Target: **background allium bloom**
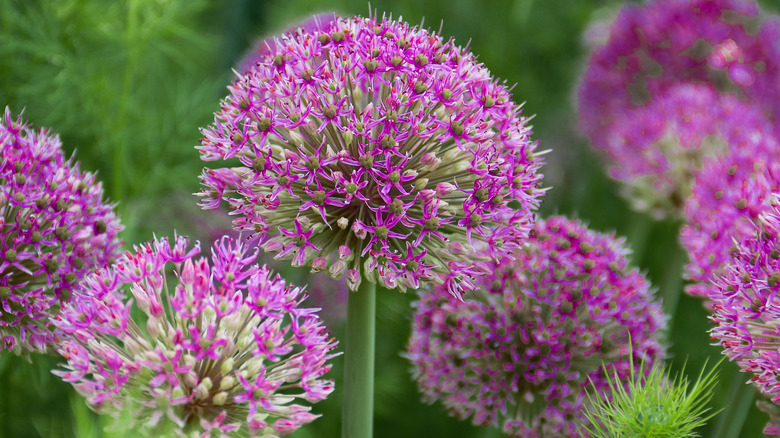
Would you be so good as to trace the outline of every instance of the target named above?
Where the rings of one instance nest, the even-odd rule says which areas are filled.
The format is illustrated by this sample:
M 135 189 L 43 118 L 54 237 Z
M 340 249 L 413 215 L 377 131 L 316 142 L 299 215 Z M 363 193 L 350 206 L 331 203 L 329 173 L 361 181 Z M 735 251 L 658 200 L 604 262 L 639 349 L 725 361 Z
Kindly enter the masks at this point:
M 455 295 L 477 275 L 467 255 L 476 242 L 487 242 L 500 257 L 521 245 L 534 217 L 532 210 L 538 206 L 539 159 L 534 153 L 537 145 L 529 139 L 530 128 L 509 94 L 470 53 L 432 33 L 390 19 L 356 18 L 338 19 L 322 30 L 289 32 L 276 41 L 276 52 L 265 57 L 248 73 L 232 84 L 213 125 L 205 130 L 201 150 L 203 160 L 233 159 L 235 167 L 203 170 L 202 206 L 215 209 L 224 198 L 235 211 L 234 227 L 256 233 L 265 241 L 264 249 L 299 266 L 311 265 L 313 272 L 327 270 L 336 279 L 346 272 L 349 287 L 355 290 L 363 277 L 391 288 L 418 288 L 423 281 L 446 282 Z
M 712 288 L 710 282 L 729 260 L 733 243 L 753 234 L 755 230 L 754 224 L 760 214 L 768 208 L 771 192 L 778 190 L 780 181 L 780 164 L 776 159 L 780 146 L 770 131 L 762 135 L 757 135 L 743 147 L 733 150 L 727 155 L 719 159 L 705 161 L 704 167 L 698 174 L 685 210 L 686 223 L 681 232 L 681 244 L 689 253 L 690 261 L 686 268 L 685 277 L 694 282 L 686 287 L 686 291 L 697 296 L 709 296 Z
M 460 419 L 472 417 L 475 424 L 496 426 L 502 422 L 504 431 L 513 436 L 524 437 L 577 436 L 577 423 L 584 420 L 583 405 L 586 391 L 596 388 L 601 392 L 608 388 L 602 363 L 606 364 L 607 372 L 626 379 L 629 369 L 628 355 L 631 347 L 636 360 L 655 360 L 664 354 L 657 334 L 665 319 L 658 303 L 653 301 L 648 282 L 637 270 L 628 268 L 622 241 L 589 230 L 580 224 L 558 216 L 537 223 L 526 250 L 518 252 L 516 261 L 507 260 L 489 265 L 492 275 L 479 280 L 480 290 L 469 293 L 464 301 L 455 300 L 441 285 L 423 294 L 415 305 L 416 313 L 407 355 L 413 363 L 413 374 L 427 402 L 442 401 L 452 415 Z
M 305 297 L 300 289 L 285 284 L 284 280 L 253 262 L 257 254 L 247 254 L 242 246 L 225 238 L 212 249 L 212 266 L 203 258 L 194 258 L 200 248 L 188 249 L 186 239 L 178 237 L 172 247 L 166 238 L 148 243 L 123 256 L 112 269 L 106 269 L 86 279 L 83 291 L 76 294 L 72 304 L 64 308 L 59 326 L 75 338 L 62 344 L 59 351 L 67 361 L 66 370 L 54 372 L 72 384 L 99 413 L 117 414 L 124 409 L 132 409 L 141 426 L 152 428 L 173 424 L 187 431 L 211 432 L 221 436 L 236 430 L 238 436 L 271 436 L 286 435 L 316 418 L 308 407 L 297 403 L 300 399 L 312 403 L 323 400 L 333 389 L 333 382 L 320 378 L 331 368 L 326 362 L 335 346 L 313 309 L 298 307 Z M 145 324 L 137 325 L 129 314 L 137 312 L 145 317 Z M 176 284 L 169 284 L 171 270 L 176 275 Z
M 116 236 L 122 228 L 113 211 L 113 205 L 104 203 L 102 187 L 93 174 L 81 172 L 77 163 L 64 158 L 59 138 L 45 130 L 34 130 L 19 118 L 14 119 L 7 107 L 0 121 L 0 351 L 9 350 L 19 353 L 30 351 L 46 351 L 57 335 L 50 321 L 59 311 L 61 304 L 68 301 L 71 293 L 87 271 L 106 265 L 117 255 L 120 243 Z
M 774 204 L 759 219 L 753 233 L 742 240 L 733 251 L 730 261 L 715 280 L 711 296 L 714 313 L 710 320 L 717 325 L 711 330 L 712 337 L 724 347 L 726 356 L 732 361 L 736 361 L 743 371 L 754 374 L 751 380 L 757 389 L 776 404 L 780 404 L 780 343 L 777 336 L 777 327 L 780 322 L 780 255 L 780 207 L 777 203 L 777 191 L 772 197 Z M 764 406 L 763 410 L 770 414 L 771 422 L 767 429 L 773 437 L 779 435 L 777 407 Z
M 776 19 L 760 20 L 755 2 L 743 0 L 659 0 L 640 5 L 627 5 L 623 7 L 612 25 L 608 42 L 594 52 L 590 59 L 578 92 L 580 123 L 582 131 L 591 137 L 594 147 L 608 148 L 608 137 L 621 121 L 620 114 L 633 108 L 653 101 L 670 87 L 682 82 L 709 83 L 726 92 L 734 92 L 767 108 L 777 109 L 780 93 L 780 83 L 777 79 L 780 72 L 780 22 Z
M 757 137 L 772 131 L 771 124 L 758 110 L 732 95 L 721 95 L 709 85 L 682 84 L 663 91 L 650 104 L 615 115 L 615 130 L 606 134 L 606 152 L 612 164 L 610 171 L 611 176 L 625 183 L 624 193 L 638 211 L 651 211 L 657 217 L 682 216 L 685 202 L 690 195 L 695 175 L 702 168 L 704 157 L 716 157 L 724 155 L 731 149 L 742 148 L 755 142 Z

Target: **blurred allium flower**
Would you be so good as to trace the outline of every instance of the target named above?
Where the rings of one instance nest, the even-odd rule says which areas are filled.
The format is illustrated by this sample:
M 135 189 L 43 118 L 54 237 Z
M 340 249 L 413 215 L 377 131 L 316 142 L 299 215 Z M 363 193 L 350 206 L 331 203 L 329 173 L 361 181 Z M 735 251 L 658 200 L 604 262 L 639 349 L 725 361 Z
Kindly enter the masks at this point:
M 104 203 L 102 187 L 93 174 L 80 171 L 77 163 L 64 158 L 59 138 L 43 129 L 35 130 L 22 121 L 21 116 L 14 119 L 7 107 L 0 123 L 0 351 L 9 350 L 17 354 L 50 349 L 58 334 L 51 323 L 87 271 L 107 264 L 117 255 L 120 243 L 116 236 L 122 228 L 113 211 L 113 205 Z
M 606 152 L 612 163 L 611 176 L 625 183 L 624 193 L 638 211 L 651 211 L 657 217 L 678 217 L 683 215 L 683 206 L 690 195 L 695 176 L 702 166 L 705 157 L 716 157 L 724 155 L 731 149 L 743 148 L 755 142 L 757 137 L 772 130 L 770 123 L 758 110 L 730 95 L 721 95 L 709 85 L 682 84 L 663 91 L 648 105 L 616 114 L 614 130 L 606 135 Z
M 202 130 L 205 137 L 200 148 L 203 160 L 235 159 L 235 167 L 203 170 L 202 207 L 216 209 L 224 198 L 235 212 L 234 227 L 260 235 L 265 250 L 298 266 L 311 265 L 314 272 L 327 270 L 336 279 L 346 272 L 349 288 L 356 290 L 362 277 L 390 288 L 418 288 L 422 282 L 445 282 L 452 293 L 458 294 L 478 273 L 468 255 L 475 244 L 488 244 L 499 257 L 507 254 L 524 242 L 538 204 L 541 159 L 535 154 L 536 144 L 529 139 L 530 127 L 506 89 L 467 51 L 433 33 L 392 20 L 355 17 L 337 20 L 323 29 L 289 33 L 276 40 L 276 51 L 264 57 L 250 72 L 236 80 L 210 128 Z
M 780 180 L 780 163 L 776 159 L 780 146 L 771 133 L 756 136 L 742 147 L 731 151 L 728 155 L 716 160 L 705 160 L 704 167 L 698 174 L 685 210 L 686 223 L 681 232 L 681 244 L 689 252 L 690 260 L 684 276 L 694 282 L 686 287 L 686 291 L 694 295 L 706 297 L 712 293 L 711 281 L 729 261 L 734 242 L 753 235 L 755 228 L 754 223 L 769 206 L 770 192 L 777 191 Z
M 464 301 L 456 300 L 441 285 L 423 294 L 415 304 L 416 314 L 407 354 L 413 365 L 413 374 L 427 402 L 442 401 L 452 415 L 460 419 L 472 417 L 475 424 L 502 426 L 506 433 L 519 437 L 577 436 L 577 424 L 585 419 L 583 408 L 586 392 L 594 389 L 601 392 L 609 388 L 605 373 L 626 379 L 630 368 L 628 358 L 631 351 L 635 359 L 652 361 L 664 355 L 657 334 L 665 319 L 644 278 L 637 270 L 628 267 L 623 242 L 612 236 L 596 233 L 579 224 L 559 216 L 537 223 L 526 250 L 517 253 L 517 259 L 488 263 L 492 276 L 478 280 L 480 290 L 469 293 Z
M 330 352 L 335 346 L 313 309 L 298 307 L 305 297 L 299 288 L 286 285 L 283 279 L 253 262 L 257 252 L 248 255 L 242 245 L 225 238 L 213 247 L 211 268 L 205 258 L 194 258 L 200 248 L 187 249 L 187 239 L 178 236 L 173 246 L 161 239 L 136 248 L 118 260 L 113 269 L 105 269 L 85 280 L 85 287 L 63 311 L 59 327 L 74 336 L 60 346 L 59 351 L 68 362 L 57 374 L 73 385 L 96 411 L 116 415 L 124 409 L 132 409 L 141 426 L 152 430 L 174 424 L 188 433 L 195 431 L 225 436 L 236 430 L 236 436 L 271 436 L 286 435 L 317 417 L 309 412 L 311 408 L 297 403 L 300 399 L 312 403 L 323 400 L 333 389 L 333 382 L 321 378 L 331 367 L 325 363 L 333 356 Z M 147 321 L 139 326 L 129 315 L 137 311 Z M 177 284 L 168 284 L 172 267 Z M 125 294 L 133 295 L 131 300 L 124 299 Z
M 780 22 L 776 19 L 760 20 L 755 2 L 743 0 L 657 0 L 645 4 L 624 6 L 612 25 L 608 42 L 592 54 L 578 92 L 579 98 L 580 128 L 591 137 L 594 147 L 609 148 L 608 136 L 622 124 L 621 114 L 638 106 L 652 102 L 669 88 L 682 82 L 711 84 L 721 91 L 733 92 L 752 101 L 759 102 L 766 108 L 778 108 L 780 83 L 777 79 L 780 71 Z
M 259 62 L 262 62 L 265 57 L 271 56 L 279 50 L 277 43 L 279 36 L 259 39 L 255 45 L 238 64 L 237 71 L 241 74 L 245 74 Z M 310 33 L 314 31 L 324 30 L 333 23 L 336 19 L 335 13 L 324 13 L 313 15 L 301 22 L 289 28 L 283 33 L 293 37 L 297 30 L 300 29 Z

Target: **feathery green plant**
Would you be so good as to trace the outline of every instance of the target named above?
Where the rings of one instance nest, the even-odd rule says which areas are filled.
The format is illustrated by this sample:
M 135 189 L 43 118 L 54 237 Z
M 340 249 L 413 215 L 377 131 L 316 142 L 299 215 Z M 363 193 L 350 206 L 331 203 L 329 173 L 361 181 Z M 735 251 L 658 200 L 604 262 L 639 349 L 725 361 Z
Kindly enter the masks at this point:
M 717 365 L 705 373 L 706 363 L 695 382 L 691 386 L 683 370 L 672 379 L 668 368 L 658 363 L 654 364 L 646 378 L 643 362 L 637 371 L 633 360 L 630 361 L 630 379 L 624 385 L 616 375 L 607 377 L 611 389 L 605 394 L 588 395 L 590 406 L 586 413 L 589 423 L 584 429 L 594 438 L 631 438 L 635 437 L 656 438 L 684 438 L 700 436 L 694 431 L 704 424 L 718 412 L 712 412 L 705 416 L 710 410 L 707 406 L 717 379 Z
M 17 113 L 24 109 L 25 119 L 38 126 L 45 126 L 60 134 L 66 150 L 78 149 L 77 158 L 86 170 L 99 170 L 108 197 L 119 204 L 119 213 L 129 233 L 124 236 L 127 241 L 145 240 L 154 231 L 161 234 L 160 211 L 171 219 L 170 194 L 176 192 L 188 194 L 196 189 L 201 165 L 193 149 L 200 139 L 198 128 L 209 121 L 231 73 L 228 67 L 217 62 L 221 39 L 213 10 L 216 5 L 206 0 L 64 0 L 56 2 L 37 0 L 3 0 L 0 6 L 0 101 Z M 165 202 L 148 202 L 164 198 Z

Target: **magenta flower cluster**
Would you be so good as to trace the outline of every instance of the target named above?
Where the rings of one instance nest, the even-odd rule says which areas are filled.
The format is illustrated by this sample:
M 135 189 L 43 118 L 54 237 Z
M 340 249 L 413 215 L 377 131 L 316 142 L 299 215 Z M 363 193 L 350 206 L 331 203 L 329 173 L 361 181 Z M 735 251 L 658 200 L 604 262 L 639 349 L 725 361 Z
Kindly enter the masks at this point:
M 19 117 L 14 118 L 7 107 L 0 121 L 0 351 L 7 350 L 20 354 L 32 351 L 50 352 L 59 334 L 51 323 L 87 272 L 106 265 L 118 254 L 120 243 L 116 235 L 122 228 L 113 211 L 113 205 L 103 202 L 102 187 L 93 174 L 80 171 L 77 163 L 65 159 L 59 138 L 45 129 L 34 130 Z
M 275 41 L 275 49 L 232 84 L 213 125 L 203 130 L 201 157 L 205 160 L 231 160 L 230 167 L 203 170 L 202 207 L 217 208 L 224 199 L 233 211 L 235 228 L 259 235 L 265 250 L 298 266 L 310 266 L 313 272 L 326 271 L 336 279 L 345 274 L 350 289 L 356 290 L 363 279 L 401 290 L 420 287 L 425 283 L 444 283 L 453 295 L 472 287 L 472 279 L 483 274 L 474 268 L 470 255 L 479 244 L 492 248 L 491 256 L 504 257 L 521 245 L 530 228 L 541 192 L 537 170 L 541 164 L 526 119 L 507 91 L 472 54 L 435 34 L 391 19 L 340 18 L 320 28 L 287 33 Z
M 720 94 L 708 84 L 681 83 L 671 87 L 648 104 L 614 116 L 614 130 L 606 134 L 606 151 L 612 163 L 610 175 L 623 183 L 624 194 L 637 210 L 650 212 L 657 217 L 683 217 L 684 206 L 691 194 L 693 183 L 705 160 L 724 156 L 731 150 L 750 148 L 763 137 L 771 136 L 772 126 L 759 110 L 732 95 Z
M 730 262 L 716 279 L 711 293 L 713 312 L 711 319 L 715 326 L 711 331 L 712 337 L 723 347 L 728 358 L 737 363 L 743 371 L 753 374 L 751 381 L 759 391 L 774 402 L 775 406 L 764 404 L 763 410 L 770 414 L 771 421 L 765 432 L 773 436 L 780 435 L 777 406 L 780 402 L 780 381 L 777 374 L 780 369 L 780 342 L 777 328 L 780 323 L 780 301 L 777 296 L 780 291 L 780 207 L 776 191 L 771 209 L 760 216 L 751 235 L 735 245 Z
M 780 38 L 780 21 L 775 19 L 761 20 L 755 2 L 744 0 L 657 0 L 646 4 L 623 6 L 610 28 L 609 39 L 605 45 L 596 49 L 589 60 L 579 91 L 580 127 L 592 140 L 596 147 L 609 149 L 611 142 L 607 139 L 621 122 L 620 114 L 654 101 L 681 82 L 710 84 L 725 92 L 734 92 L 769 108 L 777 106 L 780 87 L 776 79 L 780 73 L 780 47 L 776 43 Z
M 580 127 L 592 140 L 594 146 L 603 150 L 612 162 L 612 176 L 627 184 L 625 192 L 639 210 L 649 211 L 660 217 L 669 216 L 680 217 L 696 173 L 700 169 L 703 157 L 724 155 L 757 133 L 769 133 L 774 129 L 764 118 L 765 113 L 776 111 L 780 87 L 777 79 L 780 72 L 780 20 L 761 18 L 754 2 L 741 0 L 659 0 L 643 5 L 624 6 L 610 28 L 609 39 L 592 54 L 579 90 Z
M 441 400 L 452 415 L 460 419 L 471 417 L 474 424 L 501 426 L 508 435 L 519 437 L 558 437 L 579 436 L 578 424 L 585 420 L 583 409 L 586 391 L 605 391 L 608 387 L 604 372 L 627 378 L 629 370 L 629 352 L 633 351 L 634 359 L 651 361 L 663 358 L 664 350 L 657 340 L 665 319 L 644 277 L 635 269 L 629 267 L 623 242 L 612 236 L 590 231 L 582 224 L 560 217 L 553 217 L 536 224 L 526 248 L 518 253 L 516 260 L 505 259 L 486 263 L 491 275 L 478 280 L 479 290 L 469 293 L 463 301 L 455 299 L 441 285 L 423 293 L 414 305 L 416 312 L 407 354 L 413 365 L 413 374 L 426 402 Z
M 253 263 L 257 253 L 249 254 L 242 245 L 225 238 L 212 248 L 211 267 L 205 258 L 194 258 L 200 248 L 188 248 L 187 239 L 178 236 L 172 245 L 165 239 L 156 240 L 129 251 L 110 269 L 104 269 L 86 279 L 84 287 L 63 310 L 57 326 L 72 337 L 60 345 L 58 351 L 67 361 L 63 370 L 54 371 L 85 397 L 89 405 L 101 413 L 116 414 L 128 409 L 140 428 L 153 431 L 171 425 L 188 434 L 194 431 L 209 436 L 279 436 L 288 434 L 317 417 L 301 401 L 313 403 L 323 400 L 333 389 L 333 381 L 321 378 L 331 368 L 327 363 L 335 346 L 313 309 L 300 307 L 306 295 L 265 268 Z M 137 324 L 130 314 L 138 314 L 145 323 Z
M 691 195 L 686 204 L 686 222 L 681 231 L 681 243 L 690 255 L 690 262 L 686 267 L 685 278 L 694 281 L 685 288 L 690 294 L 706 297 L 711 295 L 712 288 L 711 281 L 724 267 L 730 259 L 734 243 L 753 235 L 759 215 L 769 208 L 772 192 L 777 191 L 780 184 L 780 164 L 775 160 L 780 147 L 772 133 L 754 135 L 751 141 L 742 145 L 720 159 L 707 161 L 699 173 Z

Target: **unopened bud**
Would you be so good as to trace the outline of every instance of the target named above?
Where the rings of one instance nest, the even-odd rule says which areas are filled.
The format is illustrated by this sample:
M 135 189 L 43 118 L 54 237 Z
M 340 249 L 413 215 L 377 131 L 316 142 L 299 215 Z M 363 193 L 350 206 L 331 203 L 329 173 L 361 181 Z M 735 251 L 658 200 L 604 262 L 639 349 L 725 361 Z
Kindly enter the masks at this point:
M 446 183 L 441 183 L 437 184 L 436 189 L 437 194 L 440 196 L 444 196 L 452 192 L 457 189 L 457 187 L 450 183 L 448 183 L 444 182 Z
M 337 220 L 337 226 L 342 229 L 346 229 L 347 228 L 349 224 L 349 220 L 347 218 L 343 217 L 342 217 Z
M 221 379 L 219 389 L 223 391 L 228 391 L 236 385 L 237 379 L 231 375 L 226 375 Z M 223 363 L 222 369 L 224 370 L 226 368 Z M 232 371 L 232 365 L 229 370 Z
M 435 155 L 435 153 L 425 153 L 421 158 L 421 163 L 425 166 L 425 170 L 433 171 L 440 165 L 442 160 Z
M 332 277 L 336 279 L 341 278 L 346 268 L 346 265 L 341 261 L 337 261 L 329 267 L 329 273 Z
M 294 131 L 290 131 L 289 134 L 289 143 L 295 146 L 299 147 L 303 144 L 304 140 L 303 138 L 298 132 Z
M 346 245 L 341 245 L 340 244 L 338 252 L 340 261 L 341 260 L 345 260 L 350 256 L 352 252 L 350 248 Z
M 348 130 L 341 133 L 342 137 L 342 138 L 345 144 L 345 146 L 349 146 L 353 141 L 354 136 L 353 136 L 352 132 Z
M 420 179 L 416 179 L 413 183 L 415 187 L 418 191 L 424 190 L 427 186 L 429 182 L 429 178 L 418 178 Z
M 222 406 L 227 402 L 228 394 L 227 392 L 223 391 L 214 395 L 212 399 L 212 403 L 217 406 Z
M 347 284 L 350 290 L 355 291 L 357 290 L 361 282 L 361 277 L 359 272 L 351 268 L 347 273 Z
M 326 259 L 323 257 L 318 257 L 313 260 L 312 264 L 311 273 L 318 273 L 324 270 L 326 266 Z

